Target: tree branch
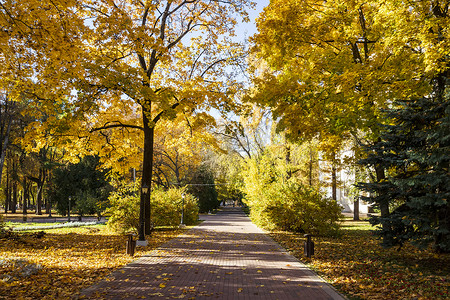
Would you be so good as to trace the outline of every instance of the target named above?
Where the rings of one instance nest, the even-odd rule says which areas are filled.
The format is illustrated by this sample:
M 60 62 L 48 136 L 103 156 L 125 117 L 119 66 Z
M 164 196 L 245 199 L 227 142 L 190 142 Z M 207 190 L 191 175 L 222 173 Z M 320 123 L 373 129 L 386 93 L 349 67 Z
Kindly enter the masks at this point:
M 220 62 L 224 62 L 227 60 L 225 59 L 221 59 L 215 62 L 210 65 L 202 72 L 201 77 L 203 77 L 206 73 L 208 71 L 217 64 L 222 63 Z
M 155 124 L 159 121 L 162 116 L 166 111 L 164 110 L 162 111 L 156 115 L 154 119 L 153 118 L 153 123 Z M 178 102 L 174 104 L 169 108 L 174 109 L 180 105 L 180 103 L 176 97 L 175 98 Z
M 104 126 L 91 129 L 89 132 L 92 133 L 98 131 L 114 128 L 130 128 L 135 129 L 144 130 L 144 128 L 140 126 L 136 125 L 126 124 L 124 124 L 119 121 L 116 121 L 114 122 L 119 124 L 108 124 L 112 122 L 107 122 Z

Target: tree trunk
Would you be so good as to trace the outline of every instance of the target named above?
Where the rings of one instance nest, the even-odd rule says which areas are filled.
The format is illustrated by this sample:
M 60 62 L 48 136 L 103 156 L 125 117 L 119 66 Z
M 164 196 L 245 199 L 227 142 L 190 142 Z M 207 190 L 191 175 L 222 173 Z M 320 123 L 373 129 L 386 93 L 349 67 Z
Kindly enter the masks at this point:
M 355 197 L 354 201 L 353 220 L 355 221 L 359 221 L 360 219 L 360 191 L 356 192 L 358 193 Z M 356 166 L 355 171 L 355 181 L 356 183 L 359 182 L 361 176 L 360 172 L 360 168 Z M 359 152 L 355 151 L 354 157 L 358 158 L 360 157 Z
M 27 182 L 27 199 L 28 207 L 30 207 L 34 206 L 36 212 L 36 204 L 34 196 L 32 189 L 33 189 L 33 184 L 31 182 Z
M 154 125 L 150 123 L 149 119 L 146 115 L 143 107 L 143 116 L 144 138 L 144 145 L 143 168 L 142 179 L 141 183 L 141 187 L 148 187 L 148 193 L 142 193 L 141 200 L 141 210 L 144 206 L 144 224 L 145 228 L 144 232 L 148 235 L 151 234 L 151 207 L 150 203 L 151 195 L 151 188 L 153 165 L 153 156 L 154 134 Z
M 6 176 L 5 201 L 5 213 L 7 214 L 10 209 L 11 205 L 11 199 L 10 182 L 9 173 L 7 170 Z
M 39 172 L 40 172 L 39 176 L 39 180 L 35 183 L 37 183 L 37 195 L 36 200 L 37 198 L 36 209 L 36 214 L 38 215 L 42 215 L 42 211 L 41 206 L 42 208 L 42 198 L 44 185 L 46 176 L 45 171 L 43 168 L 40 168 Z
M 11 213 L 15 214 L 16 213 L 17 201 L 17 182 L 13 180 L 12 183 L 13 192 L 12 197 L 13 195 L 12 200 Z
M 5 198 L 4 213 L 7 214 L 8 212 L 9 204 L 8 200 L 8 196 L 9 190 L 8 192 L 8 188 L 6 185 L 5 194 Z
M 24 177 L 23 182 L 23 187 L 22 202 L 22 206 L 23 220 L 26 221 L 27 219 L 27 207 L 28 193 L 26 184 L 26 180 Z
M 337 201 L 337 169 L 334 161 L 332 164 L 332 199 L 336 201 Z
M 51 202 L 49 198 L 47 196 L 46 199 L 46 215 L 47 213 L 49 217 L 53 216 L 51 214 Z
M 384 201 L 380 203 L 379 202 L 380 207 L 381 217 L 388 217 L 390 213 L 389 212 L 389 205 L 388 201 Z M 385 175 L 385 171 L 383 167 L 379 166 L 375 166 L 376 175 L 377 179 L 377 182 L 381 182 L 382 181 L 386 178 Z
M 353 220 L 355 221 L 359 221 L 360 219 L 359 212 L 360 214 L 359 203 L 360 205 L 359 200 L 359 196 L 356 196 L 354 202 L 354 203 Z
M 41 210 L 42 204 L 42 191 L 43 187 L 42 184 L 38 184 L 37 188 L 37 192 L 36 209 L 36 215 L 42 215 L 42 208 Z
M 5 159 L 6 155 L 7 148 L 9 143 L 9 137 L 11 126 L 12 119 L 10 116 L 8 123 L 6 132 L 4 140 L 2 142 L 1 152 L 0 159 L 0 183 L 2 178 L 2 173 Z

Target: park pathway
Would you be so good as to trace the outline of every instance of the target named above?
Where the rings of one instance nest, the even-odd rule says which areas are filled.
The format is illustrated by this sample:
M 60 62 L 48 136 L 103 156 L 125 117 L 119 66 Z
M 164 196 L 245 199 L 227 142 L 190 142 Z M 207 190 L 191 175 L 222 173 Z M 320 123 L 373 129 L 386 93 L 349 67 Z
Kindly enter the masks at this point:
M 224 299 L 232 300 L 275 299 L 283 300 L 296 299 L 343 299 L 333 288 L 318 277 L 302 263 L 288 253 L 260 229 L 253 224 L 248 217 L 237 208 L 226 208 L 215 215 L 202 216 L 204 222 L 155 250 L 110 275 L 107 279 L 83 291 L 82 294 L 91 299 Z

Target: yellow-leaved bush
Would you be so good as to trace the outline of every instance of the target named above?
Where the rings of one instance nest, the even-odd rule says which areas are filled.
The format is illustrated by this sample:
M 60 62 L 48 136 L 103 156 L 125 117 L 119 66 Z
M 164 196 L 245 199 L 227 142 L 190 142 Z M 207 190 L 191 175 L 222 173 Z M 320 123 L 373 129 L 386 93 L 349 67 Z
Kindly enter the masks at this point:
M 192 225 L 196 223 L 198 219 L 198 206 L 197 199 L 190 194 L 186 193 L 184 188 L 171 188 L 167 190 L 157 188 L 152 191 L 151 206 L 151 221 L 154 226 L 180 226 L 182 209 L 184 209 L 184 225 Z M 140 202 L 139 187 L 139 183 L 131 183 L 127 184 L 123 184 L 114 192 L 109 196 L 110 207 L 106 210 L 106 214 L 109 215 L 108 226 L 115 231 L 122 233 L 132 231 L 137 232 L 139 225 L 139 206 Z
M 247 168 L 244 174 L 245 185 L 244 190 L 246 195 L 243 201 L 250 207 L 250 217 L 258 226 L 270 230 L 283 230 L 307 233 L 324 236 L 336 234 L 339 228 L 339 222 L 341 215 L 341 209 L 336 201 L 327 198 L 320 192 L 318 187 L 305 185 L 298 178 L 294 177 L 289 178 L 280 171 L 272 161 L 263 156 L 258 159 L 252 159 L 247 161 Z
M 152 220 L 155 226 L 178 226 L 181 221 L 181 216 L 182 208 L 184 211 L 183 223 L 186 225 L 194 225 L 198 219 L 199 208 L 197 200 L 193 195 L 186 193 L 184 188 L 170 188 L 167 190 L 157 189 L 152 192 L 152 201 L 151 205 L 152 211 Z
M 125 233 L 131 231 L 137 232 L 139 225 L 139 193 L 138 195 L 139 188 L 137 182 L 127 184 L 120 184 L 116 191 L 112 192 L 108 198 L 110 206 L 106 209 L 105 214 L 109 216 L 107 226 L 116 232 Z

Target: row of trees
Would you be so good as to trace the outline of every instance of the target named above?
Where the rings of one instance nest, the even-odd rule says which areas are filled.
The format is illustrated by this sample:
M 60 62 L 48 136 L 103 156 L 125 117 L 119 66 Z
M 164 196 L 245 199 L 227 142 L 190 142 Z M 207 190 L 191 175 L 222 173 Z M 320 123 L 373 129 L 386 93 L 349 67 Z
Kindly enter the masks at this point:
M 423 245 L 433 243 L 438 251 L 447 251 L 450 232 L 448 221 L 448 122 L 448 2 L 438 0 L 423 0 L 410 3 L 398 0 L 378 1 L 343 0 L 327 2 L 311 0 L 273 0 L 260 16 L 249 57 L 244 46 L 232 40 L 237 19 L 247 20 L 246 9 L 254 4 L 248 0 L 105 1 L 2 1 L 0 8 L 2 14 L 0 42 L 2 57 L 0 85 L 13 103 L 27 103 L 22 114 L 28 121 L 21 132 L 21 149 L 27 153 L 40 153 L 41 149 L 57 149 L 68 162 L 90 154 L 98 155 L 102 166 L 123 179 L 130 168 L 143 171 L 138 175 L 144 188 L 154 183 L 166 187 L 194 182 L 194 177 L 206 187 L 218 185 L 209 191 L 211 197 L 243 199 L 266 224 L 292 230 L 325 232 L 333 231 L 338 209 L 323 195 L 324 181 L 323 161 L 327 162 L 332 199 L 336 199 L 339 169 L 345 164 L 354 167 L 356 177 L 371 184 L 359 184 L 367 193 L 367 200 L 380 209 L 381 217 L 376 218 L 386 245 L 396 245 L 415 238 Z M 140 200 L 140 218 L 145 221 L 145 232 L 150 233 L 150 193 L 142 193 Z M 238 74 L 248 64 L 252 82 L 248 90 Z M 218 123 L 210 114 L 214 111 L 225 120 L 228 113 L 240 115 L 241 119 Z M 207 149 L 228 150 L 229 156 L 212 159 Z M 2 147 L 10 142 L 3 137 L 12 123 L 6 118 L 2 120 Z M 342 160 L 343 150 L 352 150 L 353 158 Z M 207 193 L 196 190 L 200 185 L 191 185 L 191 191 L 200 197 Z M 203 208 L 208 210 L 218 203 L 213 201 Z M 318 219 L 331 226 L 323 230 Z M 400 137 L 406 133 L 415 137 L 407 140 Z M 291 224 L 282 221 L 282 210 Z

